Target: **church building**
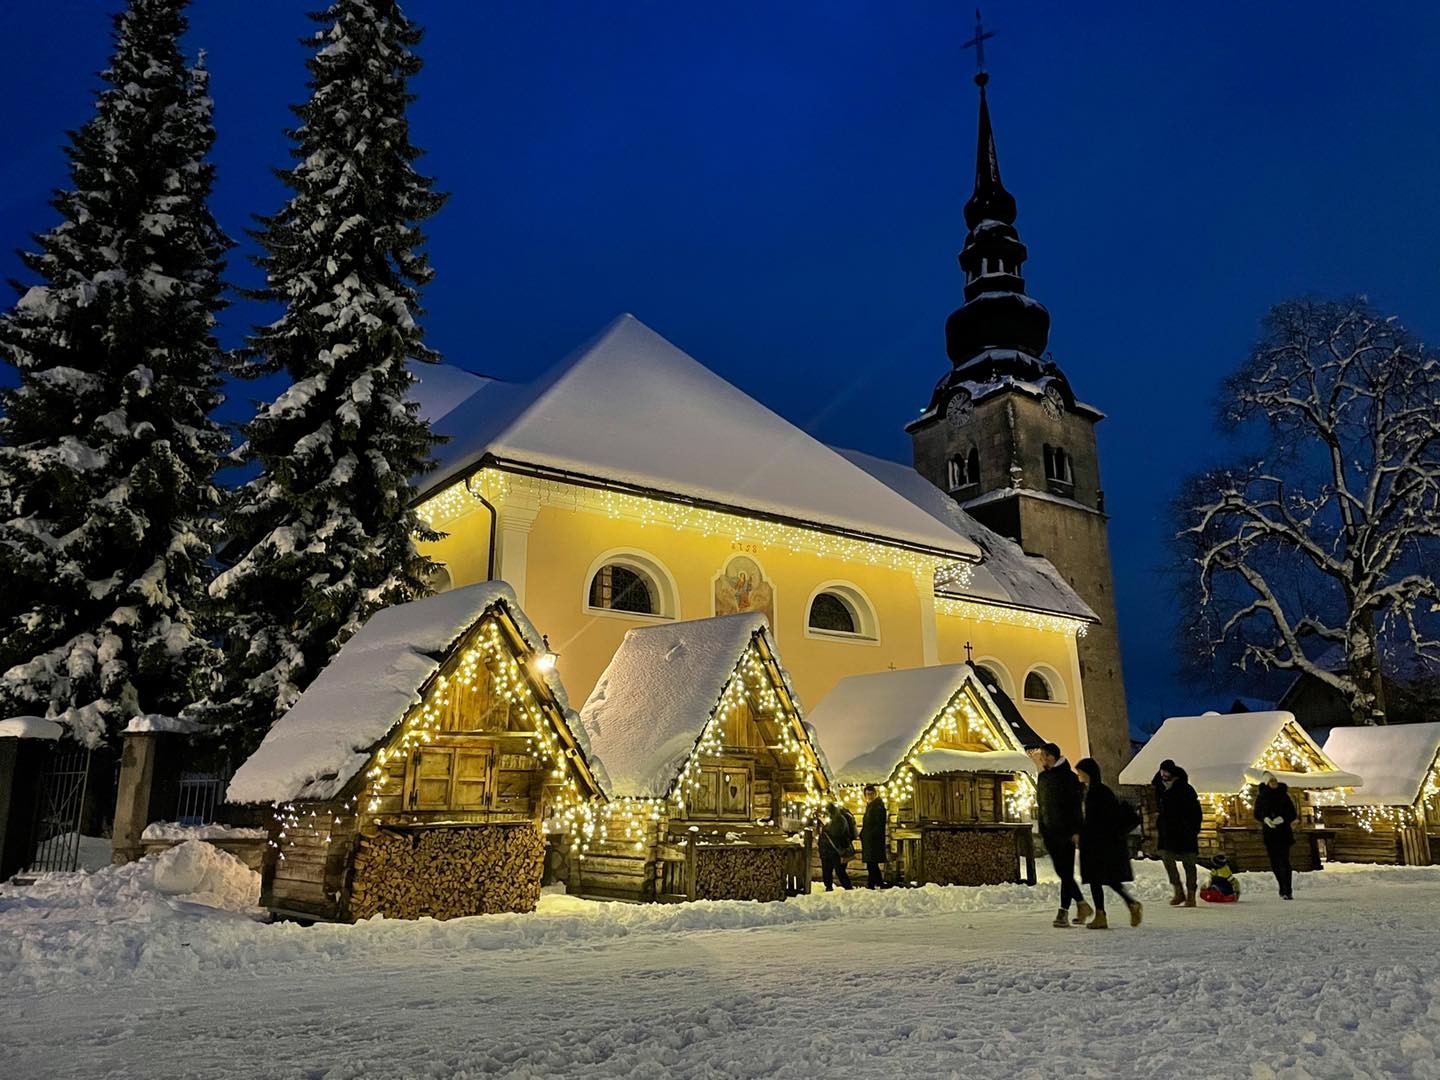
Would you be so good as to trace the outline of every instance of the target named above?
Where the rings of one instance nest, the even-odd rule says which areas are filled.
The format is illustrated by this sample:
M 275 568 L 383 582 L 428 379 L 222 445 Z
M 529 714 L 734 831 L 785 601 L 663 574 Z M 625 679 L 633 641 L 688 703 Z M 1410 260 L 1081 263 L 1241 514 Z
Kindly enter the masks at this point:
M 626 314 L 534 383 L 508 383 L 447 367 L 418 366 L 416 396 L 439 436 L 438 468 L 422 479 L 420 512 L 445 537 L 425 549 L 443 568 L 439 589 L 502 578 L 548 637 L 566 684 L 579 699 L 588 695 L 631 628 L 740 612 L 763 613 L 802 707 L 816 704 L 847 676 L 969 661 L 1019 707 L 1030 727 L 1073 757 L 1090 753 L 1117 770 L 1128 743 L 1093 426 L 1102 414 L 1076 399 L 1063 373 L 1045 357 L 1048 313 L 1024 292 L 1014 199 L 1001 186 L 982 82 L 977 190 L 964 210 L 971 233 L 960 256 L 967 299 L 945 328 L 952 370 L 935 389 L 928 409 L 912 426 L 915 468 L 824 445 Z

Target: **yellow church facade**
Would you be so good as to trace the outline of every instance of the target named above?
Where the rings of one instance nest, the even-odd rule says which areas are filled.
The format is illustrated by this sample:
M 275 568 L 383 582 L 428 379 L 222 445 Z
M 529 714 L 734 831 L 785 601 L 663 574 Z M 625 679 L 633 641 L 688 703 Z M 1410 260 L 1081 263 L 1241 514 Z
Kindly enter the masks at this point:
M 1089 741 L 1077 642 L 1096 618 L 1051 567 L 985 529 L 906 466 L 824 446 L 733 387 L 634 319 L 626 316 L 540 381 L 523 386 L 421 367 L 418 399 L 445 442 L 437 471 L 425 478 L 419 512 L 444 538 L 423 548 L 442 568 L 441 589 L 497 578 L 508 583 L 557 656 L 559 672 L 573 698 L 586 697 L 631 628 L 742 611 L 763 612 L 801 704 L 817 704 L 845 676 L 970 660 L 1016 703 L 1030 726 L 1073 756 L 1088 752 Z

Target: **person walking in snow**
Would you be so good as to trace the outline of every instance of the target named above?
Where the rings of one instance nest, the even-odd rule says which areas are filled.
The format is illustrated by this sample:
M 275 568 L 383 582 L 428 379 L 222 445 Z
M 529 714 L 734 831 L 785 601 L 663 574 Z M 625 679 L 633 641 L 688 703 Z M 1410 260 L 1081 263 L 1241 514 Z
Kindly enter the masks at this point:
M 1270 771 L 1262 773 L 1261 782 L 1257 787 L 1254 802 L 1254 817 L 1261 823 L 1263 839 L 1281 898 L 1287 900 L 1293 899 L 1293 877 L 1290 849 L 1294 842 L 1292 824 L 1298 816 L 1286 784 L 1282 783 Z
M 1069 908 L 1073 902 L 1076 906 L 1076 924 L 1083 924 L 1094 914 L 1075 879 L 1075 855 L 1083 818 L 1083 789 L 1069 763 L 1064 758 L 1058 745 L 1052 742 L 1044 745 L 1039 752 L 1041 771 L 1037 779 L 1037 814 L 1039 831 L 1060 882 L 1060 905 L 1053 926 L 1070 927 Z
M 1172 760 L 1166 759 L 1160 766 L 1152 782 L 1156 794 L 1158 810 L 1157 832 L 1158 850 L 1173 890 L 1170 906 L 1196 907 L 1198 840 L 1203 821 L 1203 813 L 1197 792 L 1188 781 L 1188 773 Z M 1185 876 L 1183 892 L 1176 861 L 1184 864 Z
M 862 858 L 867 868 L 867 889 L 884 888 L 884 876 L 881 868 L 887 861 L 886 822 L 886 807 L 875 785 L 865 785 L 864 796 L 867 803 L 860 831 Z
M 1076 774 L 1086 790 L 1083 802 L 1084 817 L 1080 832 L 1079 857 L 1082 880 L 1090 885 L 1095 913 L 1088 925 L 1089 929 L 1108 929 L 1103 890 L 1107 887 L 1121 897 L 1129 909 L 1131 926 L 1140 926 L 1143 913 L 1142 905 L 1130 893 L 1124 884 L 1134 880 L 1129 853 L 1128 835 L 1137 823 L 1133 813 L 1103 782 L 1100 766 L 1093 758 L 1085 758 L 1076 765 Z
M 827 805 L 825 820 L 819 832 L 819 849 L 823 882 L 825 891 L 833 891 L 833 881 L 837 876 L 841 887 L 848 891 L 853 887 L 846 864 L 853 853 L 853 845 L 856 838 L 856 827 L 853 815 L 848 809 L 833 801 Z

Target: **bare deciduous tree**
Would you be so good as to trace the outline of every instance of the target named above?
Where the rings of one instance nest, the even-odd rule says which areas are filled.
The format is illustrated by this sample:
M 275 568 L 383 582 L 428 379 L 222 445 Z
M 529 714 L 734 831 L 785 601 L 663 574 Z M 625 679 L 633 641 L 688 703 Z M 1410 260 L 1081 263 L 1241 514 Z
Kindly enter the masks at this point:
M 1357 722 L 1384 723 L 1381 653 L 1387 647 L 1414 657 L 1439 658 L 1440 566 L 1440 362 L 1390 317 L 1379 315 L 1362 300 L 1331 302 L 1301 300 L 1284 303 L 1270 312 L 1262 339 L 1225 387 L 1220 414 L 1224 428 L 1256 451 L 1250 463 L 1207 471 L 1187 481 L 1178 504 L 1189 605 L 1187 632 L 1212 656 L 1228 655 L 1242 670 L 1251 664 L 1306 673 L 1345 694 Z M 1319 662 L 1338 648 L 1344 651 L 1344 665 Z

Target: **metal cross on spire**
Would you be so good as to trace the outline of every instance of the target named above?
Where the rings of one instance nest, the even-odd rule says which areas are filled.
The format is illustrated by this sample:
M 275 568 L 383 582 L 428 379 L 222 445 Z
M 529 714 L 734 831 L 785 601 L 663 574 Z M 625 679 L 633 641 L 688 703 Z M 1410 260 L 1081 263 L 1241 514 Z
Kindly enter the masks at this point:
M 973 650 L 971 642 L 965 641 L 964 648 L 966 655 L 967 663 L 972 662 L 973 658 Z
M 995 31 L 984 31 L 981 12 L 977 7 L 976 12 L 976 25 L 975 36 L 970 40 L 962 44 L 962 48 L 974 48 L 976 52 L 977 72 L 975 79 L 977 85 L 984 86 L 988 79 L 988 74 L 985 67 L 985 61 L 984 42 L 996 35 Z

